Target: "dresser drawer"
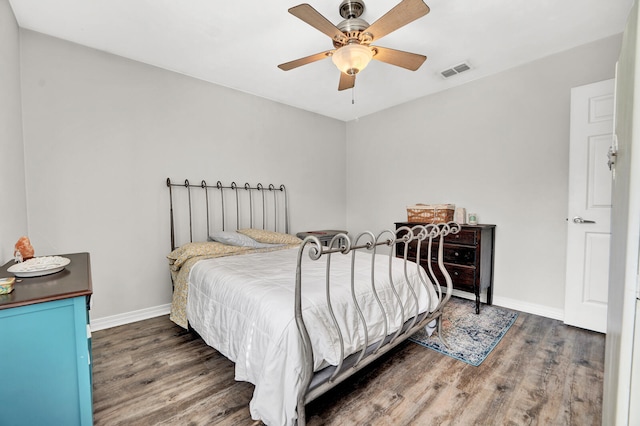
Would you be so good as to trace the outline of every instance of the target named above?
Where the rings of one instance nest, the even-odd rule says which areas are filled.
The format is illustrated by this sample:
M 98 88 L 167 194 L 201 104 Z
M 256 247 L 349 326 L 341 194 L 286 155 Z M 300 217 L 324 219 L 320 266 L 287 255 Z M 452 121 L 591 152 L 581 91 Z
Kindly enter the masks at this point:
M 452 264 L 445 263 L 444 265 L 452 280 L 453 287 L 460 290 L 469 291 L 473 291 L 474 286 L 477 276 L 477 269 L 473 267 L 468 267 Z M 442 273 L 436 263 L 432 263 L 432 268 L 441 286 L 446 287 L 446 282 Z
M 411 241 L 408 246 L 408 258 L 413 261 L 415 261 L 417 255 L 417 251 L 418 241 Z M 420 248 L 421 260 L 427 259 L 428 254 L 428 242 L 423 240 L 420 244 Z M 396 257 L 404 257 L 405 244 L 396 244 Z M 438 245 L 433 243 L 432 250 L 432 256 L 437 257 L 437 253 Z
M 475 247 L 455 246 L 451 246 L 445 245 L 443 251 L 443 261 L 446 263 L 452 263 L 456 264 L 473 266 L 476 262 L 476 253 L 477 251 Z M 437 246 L 434 246 L 431 254 L 431 261 L 437 262 L 438 253 L 436 249 Z
M 474 247 L 459 246 L 451 245 L 445 245 L 443 249 L 443 261 L 447 263 L 451 263 L 471 266 L 475 265 L 477 249 Z M 417 253 L 417 242 L 410 242 L 408 250 L 408 258 L 415 261 Z M 431 260 L 437 263 L 438 249 L 438 244 L 433 244 L 431 254 Z M 398 245 L 396 250 L 396 254 L 399 258 L 404 256 L 404 245 Z M 427 246 L 423 243 L 421 246 L 421 260 L 425 259 L 427 255 Z
M 474 229 L 461 229 L 457 234 L 453 234 L 447 235 L 444 239 L 445 243 L 450 243 L 471 245 L 475 246 L 478 242 L 478 230 Z

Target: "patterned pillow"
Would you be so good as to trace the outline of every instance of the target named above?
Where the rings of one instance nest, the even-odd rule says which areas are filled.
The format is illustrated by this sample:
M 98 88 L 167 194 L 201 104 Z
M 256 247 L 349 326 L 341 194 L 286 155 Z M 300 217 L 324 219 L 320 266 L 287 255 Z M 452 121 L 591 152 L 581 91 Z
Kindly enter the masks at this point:
M 243 229 L 236 231 L 239 233 L 247 236 L 261 243 L 274 244 L 286 244 L 290 245 L 295 244 L 300 244 L 302 240 L 294 236 L 289 234 L 259 229 L 254 229 L 251 228 L 247 229 Z
M 172 251 L 167 257 L 174 268 L 180 267 L 184 262 L 190 258 L 198 256 L 221 256 L 250 249 L 247 247 L 232 246 L 216 242 L 195 242 L 193 243 L 188 243 Z

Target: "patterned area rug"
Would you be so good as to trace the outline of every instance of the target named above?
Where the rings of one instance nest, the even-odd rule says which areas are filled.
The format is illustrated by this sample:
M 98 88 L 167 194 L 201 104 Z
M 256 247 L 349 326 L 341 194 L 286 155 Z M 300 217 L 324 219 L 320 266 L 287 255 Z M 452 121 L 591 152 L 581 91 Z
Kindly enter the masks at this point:
M 474 366 L 479 366 L 507 332 L 518 317 L 518 313 L 505 308 L 481 304 L 479 316 L 475 314 L 475 301 L 453 297 L 444 309 L 442 328 L 442 334 L 450 349 L 443 345 L 436 332 L 429 337 L 424 330 L 419 331 L 412 336 L 410 340 L 423 346 Z

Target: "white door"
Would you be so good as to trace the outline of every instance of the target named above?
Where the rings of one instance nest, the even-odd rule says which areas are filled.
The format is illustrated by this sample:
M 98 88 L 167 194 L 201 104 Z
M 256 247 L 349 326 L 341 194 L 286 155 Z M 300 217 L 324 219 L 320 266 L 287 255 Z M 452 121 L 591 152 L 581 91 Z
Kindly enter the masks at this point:
M 612 143 L 614 103 L 614 79 L 573 88 L 571 92 L 569 191 L 567 249 L 567 264 L 564 319 L 566 324 L 600 332 L 606 332 L 607 316 L 612 176 L 607 163 L 608 159 L 607 155 Z

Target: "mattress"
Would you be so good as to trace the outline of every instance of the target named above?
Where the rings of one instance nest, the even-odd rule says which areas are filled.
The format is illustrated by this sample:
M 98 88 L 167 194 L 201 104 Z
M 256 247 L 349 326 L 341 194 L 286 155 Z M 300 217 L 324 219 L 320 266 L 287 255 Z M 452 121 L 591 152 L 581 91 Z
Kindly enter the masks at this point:
M 202 337 L 205 342 L 235 362 L 235 379 L 255 384 L 254 394 L 250 404 L 251 417 L 268 425 L 295 425 L 297 396 L 304 391 L 301 377 L 304 367 L 302 346 L 294 316 L 294 293 L 298 247 L 275 251 L 244 254 L 198 261 L 190 270 L 186 311 L 189 323 Z M 325 286 L 326 256 L 315 262 L 304 253 L 302 264 L 302 299 L 303 317 L 313 345 L 314 371 L 326 365 L 337 365 L 341 358 L 356 352 L 365 345 L 365 334 L 351 295 L 351 255 L 337 254 L 331 255 L 331 301 L 344 343 L 344 353 L 340 349 L 340 338 L 328 311 Z M 354 270 L 356 299 L 367 324 L 368 344 L 381 339 L 400 328 L 405 321 L 416 313 L 435 309 L 438 301 L 434 290 L 430 283 L 425 287 L 420 279 L 417 265 L 407 268 L 408 282 L 404 277 L 404 260 L 379 254 L 372 270 L 372 254 L 358 252 L 356 256 Z M 389 264 L 400 302 L 395 295 L 389 279 Z M 375 299 L 371 281 L 372 273 L 380 302 Z M 389 324 L 386 330 L 384 316 Z M 384 306 L 384 314 L 379 303 Z

